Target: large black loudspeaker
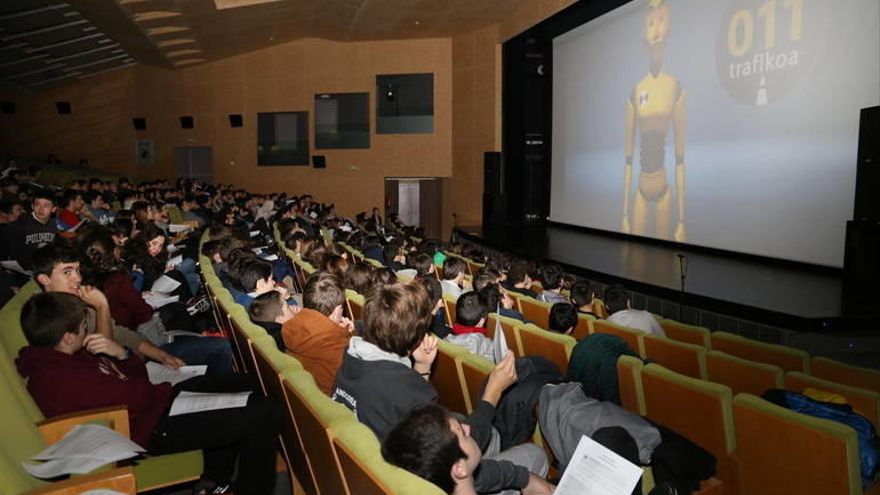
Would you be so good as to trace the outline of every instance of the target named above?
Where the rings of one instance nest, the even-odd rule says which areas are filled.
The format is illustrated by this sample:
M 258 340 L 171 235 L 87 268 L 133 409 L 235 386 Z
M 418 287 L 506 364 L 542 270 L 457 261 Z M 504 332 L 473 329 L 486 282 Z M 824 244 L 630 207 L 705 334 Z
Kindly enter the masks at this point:
M 855 198 L 853 220 L 867 220 L 880 221 L 880 106 L 861 109 Z
M 880 223 L 873 221 L 847 221 L 844 269 L 844 297 L 845 301 L 856 304 L 875 313 L 880 313 L 880 307 L 877 302 L 880 297 Z
M 484 228 L 493 223 L 503 221 L 505 216 L 505 203 L 502 199 L 503 195 L 501 153 L 492 151 L 484 153 L 484 179 L 483 202 L 483 224 Z

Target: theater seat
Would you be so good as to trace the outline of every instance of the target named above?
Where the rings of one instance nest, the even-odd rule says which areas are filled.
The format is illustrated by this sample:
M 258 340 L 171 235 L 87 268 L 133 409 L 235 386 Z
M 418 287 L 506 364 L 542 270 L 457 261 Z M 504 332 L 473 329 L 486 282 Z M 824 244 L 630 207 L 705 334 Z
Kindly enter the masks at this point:
M 782 345 L 765 343 L 726 332 L 716 331 L 711 335 L 712 349 L 720 351 L 749 360 L 776 365 L 786 371 L 796 371 L 809 373 L 809 355 L 805 351 Z
M 591 328 L 596 318 L 590 315 L 584 314 L 578 314 L 578 321 L 576 326 L 574 330 L 571 335 L 574 338 L 579 341 L 587 336 L 592 332 Z
M 490 313 L 487 319 L 486 330 L 488 338 L 494 338 L 494 334 L 496 325 L 496 320 L 500 321 L 501 328 L 505 335 L 505 339 L 509 349 L 514 353 L 515 357 L 519 357 L 523 356 L 523 352 L 516 327 L 522 323 L 517 319 L 501 316 L 496 313 Z
M 769 389 L 783 388 L 783 370 L 777 366 L 748 360 L 714 350 L 707 353 L 707 364 L 708 380 L 729 386 L 734 394 L 747 393 L 758 395 Z
M 351 289 L 346 289 L 345 293 L 347 304 L 349 314 L 352 320 L 359 320 L 362 318 L 363 308 L 365 304 L 365 300 L 364 296 Z
M 832 421 L 800 414 L 778 406 L 749 394 L 738 394 L 733 401 L 734 418 L 736 431 L 737 457 L 740 471 L 739 479 L 743 494 L 801 495 L 805 494 L 838 495 L 859 495 L 863 493 L 860 478 L 859 457 L 856 433 L 852 428 Z M 877 493 L 876 487 L 867 493 Z
M 521 297 L 519 300 L 519 307 L 525 319 L 532 322 L 542 329 L 549 329 L 549 315 L 552 305 L 546 302 L 537 300 L 529 297 Z
M 553 362 L 559 368 L 560 372 L 564 374 L 568 368 L 568 363 L 572 350 L 577 342 L 572 336 L 552 332 L 542 329 L 532 324 L 521 324 L 518 328 L 519 336 L 523 351 L 525 356 L 541 356 L 546 358 Z
M 875 392 L 880 393 L 880 370 L 850 365 L 824 357 L 812 357 L 811 362 L 810 373 L 816 377 L 851 386 L 867 389 Z
M 468 412 L 469 401 L 467 400 L 459 362 L 456 358 L 463 354 L 467 354 L 468 350 L 463 347 L 445 341 L 441 339 L 438 343 L 438 352 L 430 380 L 438 394 L 438 403 L 455 412 L 464 413 Z
M 630 411 L 645 416 L 645 400 L 641 374 L 644 366 L 643 361 L 635 356 L 621 355 L 618 359 L 617 364 L 618 384 L 621 406 Z
M 491 361 L 483 357 L 469 353 L 457 355 L 456 359 L 460 364 L 461 375 L 465 391 L 466 411 L 468 414 L 472 413 L 477 402 L 479 401 L 481 388 L 491 372 L 494 366 Z
M 706 349 L 701 346 L 674 340 L 659 335 L 645 334 L 642 338 L 644 357 L 678 373 L 695 378 L 707 379 L 706 362 Z
M 620 337 L 626 341 L 628 346 L 632 350 L 640 355 L 644 356 L 641 343 L 641 337 L 645 334 L 639 330 L 623 326 L 604 320 L 595 320 L 593 323 L 593 329 L 594 333 L 605 333 L 615 335 Z
M 704 327 L 686 324 L 670 319 L 661 319 L 660 323 L 667 337 L 674 340 L 699 345 L 707 349 L 711 349 L 711 333 L 709 329 Z

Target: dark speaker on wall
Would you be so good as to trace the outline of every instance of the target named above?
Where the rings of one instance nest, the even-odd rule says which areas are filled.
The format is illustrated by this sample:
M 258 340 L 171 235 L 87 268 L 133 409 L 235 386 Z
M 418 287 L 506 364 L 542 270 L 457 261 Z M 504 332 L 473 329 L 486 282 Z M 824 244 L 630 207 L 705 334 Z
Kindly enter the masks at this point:
M 11 101 L 2 101 L 0 104 L 0 111 L 4 114 L 15 114 L 16 108 L 15 102 Z
M 880 196 L 877 192 L 880 188 L 880 106 L 861 109 L 857 165 L 856 186 L 853 219 L 857 221 L 861 220 L 880 221 Z
M 326 168 L 326 159 L 325 155 L 313 155 L 312 158 L 312 162 L 313 168 L 320 169 Z
M 186 129 L 190 129 L 194 128 L 194 118 L 191 116 L 181 116 L 179 120 L 180 120 L 180 122 L 181 128 Z
M 133 118 L 133 125 L 135 130 L 146 130 L 147 127 L 146 118 Z
M 70 102 L 66 101 L 57 101 L 56 106 L 58 114 L 71 114 L 72 111 Z
M 496 196 L 501 195 L 501 153 L 496 151 L 484 152 L 484 193 Z
M 238 128 L 243 127 L 243 118 L 241 114 L 229 114 L 228 118 L 229 118 L 230 127 L 234 128 Z
M 848 221 L 846 228 L 846 239 L 844 259 L 844 284 L 843 288 L 844 300 L 849 303 L 854 303 L 864 308 L 873 308 L 875 313 L 880 312 L 876 303 L 880 293 L 880 286 L 877 282 L 880 276 L 880 224 L 876 221 Z

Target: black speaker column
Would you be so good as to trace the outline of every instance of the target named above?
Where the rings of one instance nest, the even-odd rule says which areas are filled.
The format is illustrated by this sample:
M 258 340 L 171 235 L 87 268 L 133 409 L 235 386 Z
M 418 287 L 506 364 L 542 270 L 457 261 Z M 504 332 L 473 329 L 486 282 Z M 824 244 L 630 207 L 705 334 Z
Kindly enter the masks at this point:
M 483 205 L 483 225 L 485 226 L 491 223 L 503 221 L 505 217 L 505 210 L 502 198 L 503 187 L 502 182 L 502 161 L 500 152 L 494 151 L 484 152 L 484 172 Z
M 855 199 L 854 201 L 854 221 L 847 222 L 844 267 L 844 301 L 858 305 L 862 308 L 880 314 L 878 299 L 880 295 L 880 193 L 880 133 L 880 105 L 861 110 Z

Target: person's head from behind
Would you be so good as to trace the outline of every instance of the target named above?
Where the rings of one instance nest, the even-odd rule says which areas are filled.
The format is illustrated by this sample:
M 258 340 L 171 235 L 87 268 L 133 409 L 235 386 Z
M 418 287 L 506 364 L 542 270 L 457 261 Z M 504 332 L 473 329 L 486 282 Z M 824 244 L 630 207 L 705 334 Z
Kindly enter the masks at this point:
M 391 352 L 401 356 L 408 356 L 422 341 L 430 325 L 432 317 L 431 311 L 432 307 L 427 292 L 420 283 L 396 283 L 391 285 L 377 288 L 367 299 L 363 311 L 364 332 L 362 338 L 387 352 Z
M 36 347 L 43 347 L 54 348 L 69 353 L 77 352 L 82 347 L 85 336 L 86 305 L 80 298 L 74 295 L 60 292 L 46 292 L 33 295 L 23 306 L 20 317 L 21 327 L 29 344 Z
M 347 289 L 357 292 L 362 295 L 369 291 L 372 284 L 373 269 L 372 266 L 362 262 L 358 262 L 349 266 L 344 275 L 343 280 L 343 286 Z
M 530 277 L 530 264 L 524 260 L 518 260 L 512 263 L 508 271 L 507 280 L 517 288 L 529 288 L 532 281 Z
M 272 273 L 272 264 L 268 261 L 257 258 L 251 258 L 243 261 L 236 271 L 237 277 L 238 287 L 245 292 L 261 294 L 274 289 L 275 285 Z
M 402 468 L 436 485 L 447 493 L 453 493 L 458 485 L 472 482 L 473 473 L 481 461 L 481 450 L 470 434 L 470 427 L 450 416 L 442 406 L 431 404 L 413 410 L 391 430 L 382 445 L 382 455 L 387 462 Z
M 82 191 L 73 189 L 69 189 L 64 192 L 62 200 L 62 204 L 64 208 L 72 212 L 77 213 L 82 209 L 84 203 Z
M 343 314 L 343 307 L 345 303 L 345 292 L 339 277 L 331 273 L 325 272 L 316 272 L 308 278 L 303 290 L 303 308 L 310 309 L 316 311 L 326 316 L 335 322 L 339 322 Z
M 383 257 L 386 265 L 391 263 L 392 261 L 403 262 L 403 256 L 401 252 L 401 242 L 396 240 L 392 240 L 385 245 L 383 249 Z
M 488 313 L 488 309 L 485 302 L 478 292 L 472 291 L 463 294 L 459 297 L 456 303 L 456 323 L 463 326 L 472 327 L 484 327 Z
M 432 304 L 432 313 L 434 314 L 443 307 L 442 292 L 442 287 L 439 281 L 434 276 L 429 275 L 425 276 L 418 276 L 414 279 L 424 286 L 428 294 L 429 300 Z
M 283 294 L 278 291 L 268 291 L 255 297 L 248 309 L 248 313 L 252 321 L 257 322 L 268 323 L 273 322 L 283 324 L 295 316 L 294 312 L 283 298 Z
M 373 269 L 371 279 L 371 285 L 363 295 L 368 297 L 371 292 L 379 288 L 397 283 L 398 280 L 395 272 L 389 268 L 385 267 L 381 268 L 377 268 Z
M 566 334 L 571 334 L 577 325 L 578 321 L 577 311 L 574 305 L 560 302 L 553 304 L 550 310 L 548 329 L 551 331 Z
M 604 294 L 604 302 L 609 313 L 612 314 L 622 310 L 629 309 L 630 305 L 630 300 L 627 292 L 620 284 L 607 288 Z
M 23 210 L 21 204 L 17 201 L 9 200 L 0 201 L 0 223 L 11 223 L 17 221 Z
M 540 271 L 540 275 L 543 288 L 546 290 L 558 291 L 561 287 L 564 273 L 560 266 L 556 264 L 549 264 L 542 267 Z
M 63 292 L 78 295 L 82 280 L 80 269 L 80 256 L 78 252 L 68 245 L 59 241 L 42 247 L 35 251 L 32 260 L 33 279 L 47 292 Z
M 463 259 L 452 257 L 447 257 L 443 264 L 443 276 L 444 280 L 454 282 L 459 284 L 464 280 L 467 266 Z
M 410 254 L 408 265 L 415 270 L 419 276 L 423 276 L 433 274 L 435 270 L 432 257 L 426 253 L 414 252 Z
M 472 285 L 474 290 L 480 291 L 486 286 L 498 284 L 501 278 L 500 274 L 494 270 L 489 268 L 483 268 L 474 275 L 474 277 Z

